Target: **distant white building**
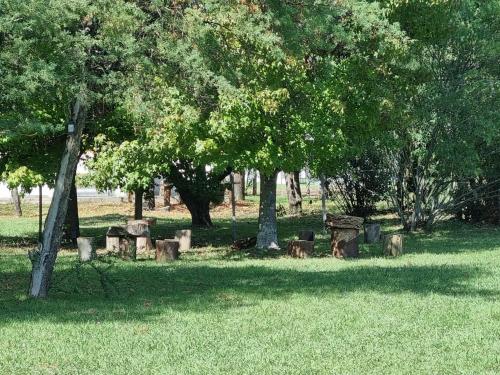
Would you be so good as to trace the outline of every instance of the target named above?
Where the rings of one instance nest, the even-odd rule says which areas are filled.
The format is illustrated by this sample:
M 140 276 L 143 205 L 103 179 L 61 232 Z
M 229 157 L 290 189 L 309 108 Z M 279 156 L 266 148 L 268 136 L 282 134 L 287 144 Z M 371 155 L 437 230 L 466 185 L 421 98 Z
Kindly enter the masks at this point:
M 90 200 L 95 199 L 99 200 L 101 199 L 120 200 L 128 195 L 119 189 L 106 192 L 99 192 L 94 188 L 77 188 L 77 194 L 79 199 L 88 199 Z M 7 202 L 11 200 L 11 195 L 10 191 L 5 183 L 1 182 L 0 185 L 0 202 Z M 42 196 L 46 202 L 51 199 L 53 195 L 53 190 L 47 186 L 45 184 L 42 188 Z M 39 197 L 39 189 L 34 189 L 31 193 L 25 195 L 23 200 L 38 201 Z M 80 161 L 77 167 L 77 174 L 84 174 L 89 173 L 82 160 Z

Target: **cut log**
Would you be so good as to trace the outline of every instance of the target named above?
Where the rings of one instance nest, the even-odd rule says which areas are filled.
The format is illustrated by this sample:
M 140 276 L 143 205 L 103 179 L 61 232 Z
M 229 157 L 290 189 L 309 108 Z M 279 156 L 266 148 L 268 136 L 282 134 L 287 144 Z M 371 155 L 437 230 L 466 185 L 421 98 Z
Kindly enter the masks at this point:
M 374 243 L 379 242 L 381 234 L 381 228 L 380 224 L 372 223 L 374 224 L 365 224 L 364 227 L 364 237 L 365 243 Z
M 360 230 L 362 226 L 364 219 L 360 217 L 351 216 L 343 215 L 337 215 L 327 214 L 327 218 L 325 224 L 326 227 L 331 228 L 338 228 L 355 229 Z
M 175 233 L 175 239 L 180 242 L 179 243 L 179 251 L 186 251 L 190 249 L 191 245 L 192 231 L 188 229 L 185 230 L 177 230 Z
M 94 238 L 92 237 L 78 237 L 77 239 L 78 251 L 79 258 L 81 262 L 87 262 L 92 260 L 96 258 L 96 250 L 94 246 Z
M 124 238 L 120 238 L 119 253 L 120 258 L 124 260 L 135 260 L 136 258 L 136 245 L 134 240 L 130 238 L 126 237 Z
M 150 235 L 149 226 L 146 221 L 140 220 L 135 221 L 135 222 L 127 224 L 126 229 L 127 233 L 132 236 L 136 237 L 143 236 L 148 236 Z
M 108 237 L 124 237 L 128 235 L 128 234 L 125 228 L 121 226 L 113 226 L 109 227 L 107 232 L 106 235 Z
M 289 255 L 296 258 L 306 258 L 313 254 L 314 248 L 314 241 L 298 240 L 294 240 L 289 242 L 288 247 L 288 255 Z
M 331 248 L 333 256 L 338 258 L 357 257 L 359 256 L 358 242 L 357 240 L 359 233 L 359 229 L 347 228 L 332 228 L 331 239 Z
M 310 230 L 301 230 L 300 232 L 299 230 L 298 238 L 299 240 L 308 241 L 314 241 L 315 239 L 315 235 L 314 231 Z
M 112 252 L 118 252 L 120 249 L 120 237 L 118 236 L 106 236 L 106 250 Z
M 156 262 L 160 263 L 177 260 L 179 256 L 179 241 L 171 239 L 164 240 L 156 240 Z
M 149 250 L 152 250 L 153 248 L 152 242 L 150 236 L 140 236 L 136 238 L 136 248 L 137 252 L 145 252 Z
M 384 254 L 387 256 L 398 256 L 402 254 L 403 252 L 403 235 L 399 234 L 390 234 L 392 235 L 388 235 L 384 236 L 383 246 L 384 250 Z

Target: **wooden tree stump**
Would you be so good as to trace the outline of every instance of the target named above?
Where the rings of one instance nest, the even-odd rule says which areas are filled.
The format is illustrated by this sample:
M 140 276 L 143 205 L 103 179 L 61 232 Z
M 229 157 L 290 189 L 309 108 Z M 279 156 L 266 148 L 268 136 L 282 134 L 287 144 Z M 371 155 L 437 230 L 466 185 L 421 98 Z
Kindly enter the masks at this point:
M 92 237 L 78 237 L 77 239 L 78 251 L 79 258 L 81 262 L 87 262 L 92 260 L 96 258 L 96 250 L 94 244 L 94 238 Z
M 179 241 L 172 239 L 168 239 L 164 240 L 156 240 L 156 262 L 163 263 L 163 262 L 174 261 L 178 259 L 179 255 Z
M 127 233 L 132 236 L 136 237 L 143 236 L 148 236 L 149 234 L 149 225 L 148 221 L 144 220 L 129 220 L 125 228 Z
M 365 224 L 364 227 L 364 237 L 365 243 L 374 243 L 379 242 L 381 234 L 381 228 L 380 224 L 374 223 L 372 224 Z
M 126 260 L 135 260 L 136 258 L 137 251 L 136 242 L 134 238 L 126 237 L 122 237 L 124 238 L 120 238 L 120 246 L 118 254 L 121 259 Z
M 122 246 L 123 248 L 123 243 L 122 239 L 128 236 L 128 234 L 124 228 L 119 226 L 113 226 L 108 229 L 106 236 L 106 247 L 107 251 L 115 252 L 119 252 Z
M 288 255 L 289 255 L 295 258 L 306 258 L 313 254 L 314 248 L 314 241 L 300 240 L 293 240 L 289 242 L 288 247 Z
M 106 250 L 111 252 L 115 252 L 119 251 L 120 247 L 120 237 L 116 236 L 106 236 Z
M 188 229 L 184 230 L 176 230 L 175 235 L 175 239 L 179 241 L 179 251 L 186 251 L 190 249 L 191 245 L 192 231 Z
M 358 257 L 359 255 L 358 243 L 357 239 L 359 235 L 359 231 L 363 223 L 364 218 L 342 215 L 332 215 L 328 214 L 325 224 L 331 231 L 331 245 L 332 253 L 336 258 Z
M 335 257 L 340 258 L 358 257 L 359 255 L 358 243 L 357 239 L 359 235 L 359 230 L 355 229 L 343 228 L 333 228 L 331 235 L 331 247 L 332 253 Z
M 299 230 L 298 238 L 299 240 L 310 241 L 314 241 L 315 239 L 315 235 L 314 231 L 310 230 L 301 230 L 300 232 Z
M 140 237 L 136 237 L 136 246 L 137 252 L 143 252 L 154 249 L 153 248 L 152 242 L 150 236 L 138 236 Z
M 402 254 L 403 252 L 403 235 L 399 234 L 392 234 L 384 236 L 383 246 L 384 252 L 385 256 L 398 256 Z

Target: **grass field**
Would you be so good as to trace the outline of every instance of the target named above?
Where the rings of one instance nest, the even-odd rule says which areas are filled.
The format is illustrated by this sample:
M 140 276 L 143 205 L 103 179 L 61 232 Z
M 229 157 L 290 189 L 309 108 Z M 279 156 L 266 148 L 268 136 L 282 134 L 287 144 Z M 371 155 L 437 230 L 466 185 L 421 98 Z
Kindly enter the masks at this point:
M 473 227 L 450 222 L 441 223 L 434 234 L 419 233 L 405 237 L 405 254 L 397 259 L 383 258 L 379 245 L 361 245 L 362 257 L 357 260 L 338 260 L 328 255 L 328 235 L 321 232 L 318 204 L 305 205 L 307 214 L 301 218 L 283 217 L 278 220 L 282 246 L 301 229 L 314 229 L 319 233 L 316 256 L 306 260 L 291 259 L 279 254 L 230 252 L 229 246 L 231 230 L 227 207 L 217 208 L 213 213 L 216 229 L 194 231 L 194 248 L 174 264 L 157 264 L 146 256 L 134 263 L 114 259 L 109 275 L 114 287 L 106 293 L 100 286 L 98 274 L 90 267 L 76 268 L 74 251 L 62 250 L 58 259 L 50 299 L 34 301 L 26 297 L 30 266 L 26 254 L 36 236 L 37 224 L 35 207 L 25 207 L 26 218 L 13 219 L 10 206 L 0 205 L 0 374 L 500 374 L 500 229 L 491 227 Z M 83 235 L 96 235 L 102 247 L 106 226 L 124 221 L 133 211 L 129 205 L 86 204 L 81 206 Z M 187 211 L 177 208 L 169 213 L 159 211 L 146 215 L 160 218 L 152 234 L 156 237 L 166 237 L 189 224 Z M 243 237 L 256 231 L 255 202 L 239 206 L 238 236 Z M 379 216 L 387 233 L 399 228 L 393 217 Z

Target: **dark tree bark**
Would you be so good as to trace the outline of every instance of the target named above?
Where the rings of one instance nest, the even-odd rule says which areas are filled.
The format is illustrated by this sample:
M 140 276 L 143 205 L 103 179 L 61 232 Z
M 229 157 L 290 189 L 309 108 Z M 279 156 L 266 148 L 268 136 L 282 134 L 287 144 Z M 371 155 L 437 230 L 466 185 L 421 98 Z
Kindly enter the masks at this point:
M 42 229 L 43 225 L 42 210 L 42 199 L 43 201 L 42 193 L 43 189 L 42 185 L 40 185 L 38 186 L 39 194 L 39 200 L 38 205 L 39 215 L 38 220 L 39 218 L 38 237 L 38 242 L 41 243 L 42 241 Z
M 289 209 L 292 214 L 302 214 L 302 197 L 300 185 L 300 171 L 296 171 L 291 173 L 286 173 L 286 187 L 289 205 Z
M 146 191 L 145 194 L 145 199 L 147 203 L 147 206 L 148 210 L 152 211 L 155 210 L 155 185 L 154 178 L 152 182 Z
M 260 173 L 260 194 L 259 217 L 259 228 L 257 236 L 257 242 L 256 247 L 260 248 L 275 249 L 279 249 L 277 233 L 276 202 L 276 184 L 277 172 L 273 172 L 270 176 Z
M 234 184 L 234 197 L 236 201 L 241 201 L 245 200 L 245 180 L 244 173 L 235 172 L 234 174 L 233 172 Z
M 14 206 L 15 212 L 17 217 L 22 217 L 22 213 L 21 202 L 19 194 L 18 189 L 16 186 L 15 188 L 11 189 L 11 193 L 12 201 Z
M 192 221 L 192 226 L 199 227 L 212 227 L 213 225 L 210 214 L 210 200 L 202 197 L 197 196 L 188 191 L 184 190 L 179 190 L 179 193 L 184 203 L 188 209 L 191 215 Z
M 30 296 L 37 298 L 42 298 L 47 296 L 54 265 L 60 245 L 68 204 L 71 186 L 79 159 L 80 153 L 81 138 L 85 124 L 86 110 L 78 98 L 73 106 L 71 119 L 75 126 L 75 130 L 73 134 L 68 135 L 65 148 L 62 157 L 51 204 L 46 219 L 40 246 L 38 250 L 30 254 L 32 265 L 31 281 L 29 291 Z
M 172 164 L 168 178 L 171 183 L 175 186 L 182 200 L 190 212 L 192 219 L 192 225 L 202 227 L 211 227 L 213 224 L 210 215 L 210 202 L 221 203 L 224 197 L 223 188 L 221 181 L 230 173 L 229 168 L 218 174 L 207 172 L 204 165 L 200 166 L 194 166 L 188 161 L 180 161 Z
M 141 187 L 141 189 L 136 189 L 134 193 L 135 194 L 134 211 L 134 219 L 137 220 L 141 220 L 143 217 L 143 199 L 144 191 Z
M 74 177 L 73 179 L 70 190 L 67 212 L 65 222 L 65 232 L 66 238 L 69 242 L 70 240 L 74 247 L 77 245 L 77 239 L 80 235 L 79 218 L 77 196 L 77 191 Z

